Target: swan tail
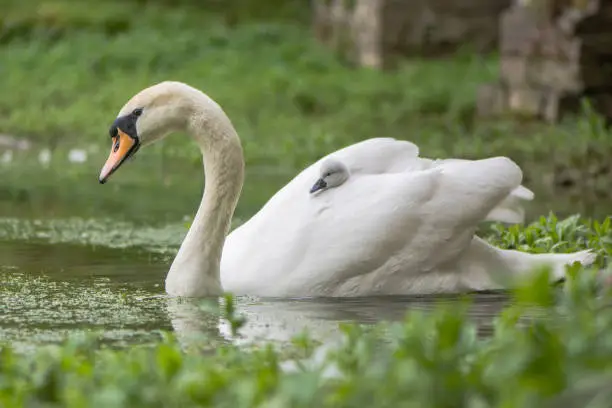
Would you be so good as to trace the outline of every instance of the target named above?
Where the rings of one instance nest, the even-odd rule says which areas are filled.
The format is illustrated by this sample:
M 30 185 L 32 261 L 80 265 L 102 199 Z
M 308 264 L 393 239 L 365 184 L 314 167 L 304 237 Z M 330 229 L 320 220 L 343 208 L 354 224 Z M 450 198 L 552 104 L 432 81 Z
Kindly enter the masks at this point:
M 530 201 L 534 198 L 534 194 L 532 191 L 521 185 L 515 189 L 497 206 L 487 214 L 485 221 L 499 222 L 509 224 L 519 224 L 525 222 L 525 210 L 523 206 L 525 201 Z
M 597 257 L 596 253 L 591 250 L 584 250 L 572 253 L 552 253 L 534 254 L 511 250 L 502 250 L 502 256 L 508 269 L 516 276 L 523 276 L 539 268 L 548 266 L 551 267 L 551 277 L 553 281 L 559 281 L 565 278 L 566 266 L 569 266 L 577 262 L 584 266 L 588 266 L 594 263 Z
M 521 185 L 520 185 L 510 193 L 511 196 L 527 201 L 532 201 L 534 197 L 534 192 L 529 189 Z
M 499 222 L 506 224 L 520 224 L 524 222 L 525 218 L 525 212 L 524 208 L 520 205 L 511 206 L 509 205 L 501 205 L 496 207 L 486 216 L 485 221 Z
M 571 266 L 575 261 L 586 267 L 594 263 L 597 257 L 596 253 L 591 250 L 584 250 L 572 253 L 549 253 L 533 254 L 515 250 L 503 249 L 493 246 L 481 238 L 474 237 L 469 249 L 459 264 L 462 277 L 462 283 L 466 288 L 477 291 L 482 290 L 492 290 L 507 289 L 516 285 L 522 278 L 539 271 L 543 267 L 551 267 L 551 283 L 560 281 L 565 278 L 566 266 Z

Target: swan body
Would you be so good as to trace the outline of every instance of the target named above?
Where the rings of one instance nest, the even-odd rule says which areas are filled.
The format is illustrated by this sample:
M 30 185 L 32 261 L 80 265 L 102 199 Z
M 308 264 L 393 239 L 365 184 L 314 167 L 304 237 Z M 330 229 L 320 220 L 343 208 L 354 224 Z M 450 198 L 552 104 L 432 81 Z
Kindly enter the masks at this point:
M 388 163 L 384 157 L 366 156 L 361 163 L 354 163 L 349 156 L 348 160 L 353 170 L 342 161 L 337 158 L 338 154 L 332 154 L 321 160 L 318 165 L 320 169 L 320 182 L 324 182 L 323 176 L 329 172 L 332 177 L 332 186 L 336 187 L 344 183 L 352 173 L 363 174 L 370 174 L 391 173 L 399 171 L 418 171 L 441 166 L 450 163 L 469 162 L 469 160 L 461 159 L 452 159 L 434 160 L 418 157 L 418 148 L 410 142 L 397 140 L 389 138 L 375 138 L 352 145 L 352 149 L 362 149 L 366 151 L 374 148 L 379 152 L 386 148 L 390 154 L 401 146 L 407 154 L 397 157 L 398 163 Z M 524 202 L 534 199 L 534 192 L 521 185 L 515 189 L 485 217 L 484 221 L 492 221 L 512 224 L 521 223 L 525 220 Z M 387 168 L 379 167 L 386 164 Z M 367 163 L 368 159 L 373 163 Z M 351 150 L 354 156 L 356 154 Z M 344 154 L 339 156 L 348 156 Z
M 537 265 L 551 265 L 555 280 L 564 277 L 565 265 L 576 262 L 590 265 L 596 258 L 589 250 L 568 254 L 532 254 L 496 248 L 475 235 L 476 228 L 483 221 L 523 222 L 522 202 L 533 199 L 533 193 L 521 185 L 523 171 L 507 157 L 496 157 L 479 160 L 432 160 L 419 157 L 418 147 L 412 143 L 388 138 L 370 139 L 339 150 L 312 164 L 282 188 L 249 220 L 228 235 L 230 222 L 244 181 L 244 163 L 240 141 L 230 121 L 219 105 L 201 91 L 179 82 L 163 82 L 137 93 L 120 111 L 110 130 L 113 146 L 99 180 L 103 182 L 140 147 L 160 139 L 174 131 L 187 131 L 202 150 L 206 180 L 203 197 L 193 222 L 171 266 L 166 279 L 166 290 L 169 295 L 199 297 L 220 295 L 223 291 L 267 297 L 352 296 L 447 293 L 476 290 L 502 289 L 515 278 L 530 272 Z M 331 188 L 313 193 L 313 185 L 327 173 L 320 167 L 331 160 L 335 167 L 346 168 L 347 176 Z

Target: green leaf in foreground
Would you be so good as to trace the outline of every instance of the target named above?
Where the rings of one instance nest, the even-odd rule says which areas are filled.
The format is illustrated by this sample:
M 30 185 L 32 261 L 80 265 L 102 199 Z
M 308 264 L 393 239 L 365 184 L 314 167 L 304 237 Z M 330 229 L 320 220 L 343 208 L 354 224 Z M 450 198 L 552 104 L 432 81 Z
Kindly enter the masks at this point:
M 171 335 L 156 347 L 113 350 L 100 347 L 95 341 L 72 341 L 60 346 L 48 346 L 27 354 L 15 354 L 7 344 L 0 349 L 0 406 L 125 407 L 193 407 L 197 406 L 250 407 L 290 406 L 295 407 L 425 406 L 438 407 L 484 406 L 539 407 L 555 398 L 570 398 L 582 378 L 612 378 L 612 310 L 609 306 L 611 297 L 599 284 L 595 275 L 586 273 L 584 278 L 570 277 L 571 284 L 563 290 L 539 283 L 539 275 L 525 285 L 535 287 L 540 293 L 536 297 L 547 301 L 536 305 L 518 289 L 511 304 L 502 313 L 490 338 L 478 337 L 475 323 L 468 321 L 462 309 L 442 307 L 430 313 L 408 313 L 404 321 L 367 327 L 352 324 L 342 325 L 340 342 L 315 351 L 312 358 L 287 370 L 282 352 L 269 345 L 247 350 L 230 345 L 221 346 L 213 354 L 185 353 Z M 597 389 L 581 394 L 580 402 L 585 404 L 606 389 Z M 306 334 L 295 340 L 295 346 L 312 344 Z M 576 302 L 577 298 L 586 296 L 588 301 Z
M 320 345 L 305 332 L 295 338 L 290 346 L 293 350 L 267 343 L 248 349 L 225 343 L 212 351 L 187 350 L 170 333 L 158 346 L 115 349 L 106 348 L 94 338 L 69 341 L 60 345 L 40 347 L 32 352 L 18 353 L 8 345 L 0 346 L 0 406 L 15 407 L 289 407 L 397 407 L 515 407 L 598 406 L 609 396 L 607 385 L 612 379 L 612 286 L 608 284 L 606 266 L 610 249 L 610 221 L 596 222 L 575 217 L 559 220 L 552 215 L 527 226 L 502 227 L 494 224 L 485 234 L 488 240 L 505 247 L 535 252 L 541 251 L 566 252 L 589 248 L 598 252 L 598 266 L 589 269 L 576 264 L 567 268 L 566 282 L 561 286 L 548 284 L 548 270 L 536 272 L 510 293 L 511 302 L 495 319 L 493 333 L 487 337 L 479 335 L 477 323 L 468 319 L 463 303 L 439 307 L 432 312 L 409 312 L 401 322 L 381 322 L 372 326 L 341 324 L 338 342 Z M 239 335 L 245 317 L 237 316 L 233 296 L 227 293 L 217 311 L 230 323 L 232 336 Z

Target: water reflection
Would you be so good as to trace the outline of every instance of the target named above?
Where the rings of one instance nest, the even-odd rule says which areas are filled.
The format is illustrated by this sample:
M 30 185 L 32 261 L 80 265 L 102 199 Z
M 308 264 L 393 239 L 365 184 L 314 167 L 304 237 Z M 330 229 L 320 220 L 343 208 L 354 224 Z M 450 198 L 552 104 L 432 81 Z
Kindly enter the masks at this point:
M 219 341 L 232 341 L 238 344 L 249 344 L 267 341 L 283 343 L 306 330 L 319 341 L 333 340 L 338 333 L 338 322 L 355 322 L 365 324 L 371 324 L 382 320 L 397 321 L 404 318 L 408 310 L 432 310 L 440 304 L 451 304 L 460 300 L 454 297 L 437 298 L 433 297 L 385 297 L 369 298 L 331 299 L 320 298 L 295 300 L 277 299 L 239 299 L 238 313 L 246 317 L 246 324 L 241 328 L 239 337 L 232 337 L 229 323 L 222 319 L 217 319 L 198 303 L 191 301 L 178 301 L 174 299 L 167 299 L 167 310 L 173 328 L 182 344 L 187 347 L 206 348 L 204 343 L 211 338 L 203 338 L 202 333 L 213 334 Z M 477 324 L 481 335 L 489 335 L 492 330 L 492 317 L 503 308 L 507 300 L 506 296 L 499 294 L 476 294 L 469 310 L 470 319 Z M 210 330 L 214 326 L 214 335 Z
M 248 324 L 242 330 L 243 338 L 232 339 L 227 323 L 213 314 L 199 302 L 177 302 L 163 295 L 163 282 L 174 247 L 180 243 L 187 229 L 181 218 L 192 214 L 201 197 L 202 178 L 183 176 L 201 170 L 200 165 L 181 160 L 161 164 L 152 160 L 124 173 L 110 185 L 102 189 L 88 173 L 72 173 L 63 163 L 60 172 L 48 171 L 42 179 L 39 169 L 20 158 L 22 165 L 4 173 L 0 185 L 0 300 L 0 339 L 22 346 L 60 341 L 70 334 L 101 330 L 104 342 L 119 347 L 136 344 L 148 345 L 160 341 L 163 330 L 175 331 L 185 344 L 214 346 L 217 342 L 271 340 L 284 341 L 306 328 L 318 338 L 334 336 L 338 322 L 372 323 L 382 319 L 393 320 L 402 318 L 408 309 L 430 310 L 438 303 L 451 303 L 458 300 L 452 297 L 438 298 L 393 297 L 389 298 L 264 300 L 239 298 L 238 312 L 246 315 Z M 246 184 L 235 218 L 248 219 L 280 187 L 293 177 L 294 170 L 248 165 Z M 530 220 L 552 210 L 563 216 L 580 211 L 586 216 L 604 216 L 610 212 L 610 202 L 585 196 L 560 195 L 558 191 L 529 184 L 536 192 L 536 200 L 527 207 Z M 476 295 L 469 313 L 484 335 L 490 330 L 492 317 L 505 303 L 505 296 L 493 294 Z M 127 244 L 147 246 L 149 250 L 108 248 Z M 35 243 L 33 239 L 45 239 L 46 243 Z
M 0 340 L 8 341 L 21 348 L 44 343 L 57 342 L 72 334 L 96 331 L 102 332 L 102 340 L 109 345 L 120 347 L 137 344 L 143 345 L 154 344 L 161 340 L 163 331 L 174 331 L 182 344 L 188 347 L 210 348 L 220 343 L 231 341 L 241 344 L 268 340 L 284 342 L 306 329 L 317 339 L 326 340 L 337 334 L 337 323 L 345 322 L 373 323 L 382 319 L 389 320 L 402 319 L 408 309 L 430 310 L 438 304 L 459 301 L 454 297 L 394 297 L 331 299 L 261 299 L 246 297 L 238 298 L 238 314 L 246 315 L 247 323 L 241 330 L 239 339 L 232 337 L 228 323 L 211 310 L 211 302 L 167 298 L 163 292 L 163 282 L 168 266 L 162 259 L 143 251 L 119 250 L 71 245 L 52 245 L 10 241 L 0 243 L 0 274 L 3 284 L 0 293 L 2 316 L 0 323 Z M 505 305 L 506 297 L 498 294 L 478 294 L 475 298 L 469 314 L 485 334 L 490 329 L 491 317 Z

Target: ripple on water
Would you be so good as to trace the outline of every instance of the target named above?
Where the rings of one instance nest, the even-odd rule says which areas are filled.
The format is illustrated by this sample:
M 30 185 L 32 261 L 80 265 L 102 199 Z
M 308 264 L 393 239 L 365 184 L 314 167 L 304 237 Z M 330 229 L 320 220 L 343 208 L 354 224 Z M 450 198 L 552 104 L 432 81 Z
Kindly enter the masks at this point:
M 373 323 L 382 320 L 398 320 L 403 318 L 407 310 L 431 310 L 441 302 L 455 302 L 455 298 L 444 299 L 424 298 L 302 299 L 261 299 L 246 297 L 238 298 L 237 312 L 248 318 L 239 338 L 232 336 L 227 322 L 214 311 L 198 302 L 168 298 L 145 289 L 119 285 L 106 278 L 88 278 L 81 281 L 56 281 L 47 277 L 24 274 L 15 268 L 3 267 L 0 272 L 4 284 L 0 290 L 0 303 L 3 309 L 0 327 L 0 341 L 8 341 L 19 349 L 27 350 L 38 345 L 61 342 L 69 337 L 95 333 L 102 343 L 114 347 L 123 347 L 131 345 L 152 345 L 161 341 L 165 332 L 173 331 L 183 346 L 201 349 L 211 349 L 222 343 L 233 342 L 244 347 L 269 340 L 282 345 L 306 329 L 318 340 L 330 339 L 338 335 L 337 324 L 341 322 Z M 478 295 L 469 315 L 485 332 L 490 328 L 491 318 L 505 303 L 505 297 L 498 295 Z
M 283 344 L 306 328 L 317 340 L 337 335 L 338 322 L 373 323 L 382 320 L 401 320 L 408 310 L 432 310 L 437 304 L 455 302 L 456 298 L 429 298 L 401 297 L 334 299 L 261 299 L 242 297 L 238 299 L 237 310 L 248 318 L 239 338 L 232 337 L 227 322 L 200 303 L 174 301 L 163 296 L 163 280 L 173 254 L 182 240 L 186 227 L 178 224 L 160 228 L 142 228 L 126 223 L 78 219 L 34 221 L 0 219 L 0 333 L 0 341 L 7 341 L 20 348 L 59 342 L 71 336 L 96 332 L 103 343 L 113 346 L 158 344 L 165 331 L 173 331 L 183 344 L 200 348 L 213 348 L 221 342 L 231 341 L 245 345 L 271 340 Z M 490 328 L 492 318 L 506 302 L 504 295 L 477 295 L 469 314 L 485 332 Z

